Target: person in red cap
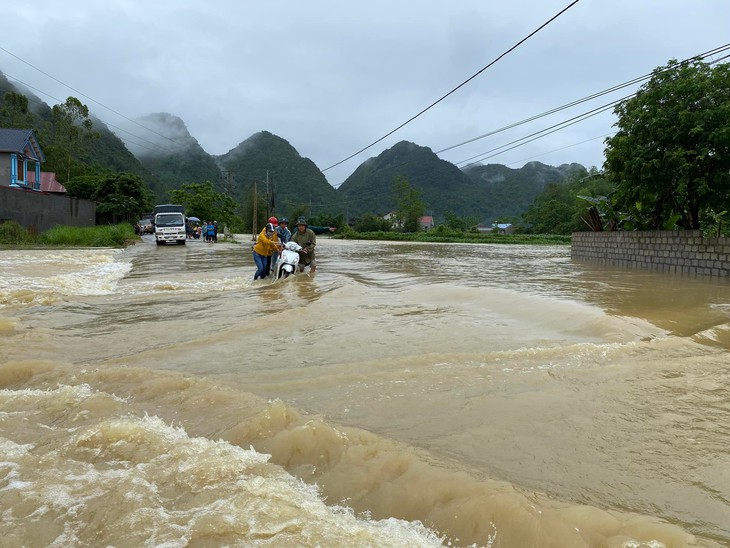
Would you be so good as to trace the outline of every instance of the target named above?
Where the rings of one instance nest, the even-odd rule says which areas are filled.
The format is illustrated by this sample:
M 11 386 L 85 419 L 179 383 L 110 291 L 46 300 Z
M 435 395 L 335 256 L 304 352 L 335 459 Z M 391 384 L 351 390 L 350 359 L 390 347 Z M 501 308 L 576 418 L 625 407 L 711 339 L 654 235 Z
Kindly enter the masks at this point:
M 253 258 L 257 268 L 254 279 L 265 278 L 269 273 L 269 262 L 274 251 L 280 247 L 277 233 L 275 228 L 272 223 L 267 223 L 259 235 L 253 248 Z

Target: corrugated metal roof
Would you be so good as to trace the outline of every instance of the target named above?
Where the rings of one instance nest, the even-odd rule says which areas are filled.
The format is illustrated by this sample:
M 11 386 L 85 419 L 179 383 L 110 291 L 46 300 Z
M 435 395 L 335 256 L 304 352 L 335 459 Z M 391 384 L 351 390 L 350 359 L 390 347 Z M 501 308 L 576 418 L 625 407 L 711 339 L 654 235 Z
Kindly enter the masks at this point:
M 66 193 L 67 191 L 65 187 L 61 183 L 57 181 L 56 176 L 54 172 L 41 172 L 41 179 L 39 191 L 57 193 Z M 33 185 L 35 182 L 35 173 L 29 170 L 27 176 L 27 181 L 29 185 Z

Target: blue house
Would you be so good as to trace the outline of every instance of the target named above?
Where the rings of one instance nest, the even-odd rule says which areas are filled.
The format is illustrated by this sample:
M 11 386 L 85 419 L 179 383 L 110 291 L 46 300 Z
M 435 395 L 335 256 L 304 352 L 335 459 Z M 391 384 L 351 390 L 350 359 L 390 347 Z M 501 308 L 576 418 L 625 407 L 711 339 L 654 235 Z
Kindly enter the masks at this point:
M 41 163 L 45 161 L 45 157 L 34 131 L 29 129 L 10 129 L 0 128 L 0 186 L 41 190 Z

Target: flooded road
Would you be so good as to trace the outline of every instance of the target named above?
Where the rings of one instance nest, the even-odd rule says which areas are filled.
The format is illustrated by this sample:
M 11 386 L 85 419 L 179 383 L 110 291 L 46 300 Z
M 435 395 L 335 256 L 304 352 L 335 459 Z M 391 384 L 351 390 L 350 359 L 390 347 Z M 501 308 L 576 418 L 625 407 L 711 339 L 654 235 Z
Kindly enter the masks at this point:
M 0 536 L 15 545 L 219 546 L 561 546 L 730 546 L 730 284 L 722 280 L 679 278 L 647 272 L 615 270 L 571 262 L 568 247 L 353 242 L 319 238 L 317 274 L 273 283 L 254 279 L 249 237 L 241 236 L 238 244 L 190 242 L 185 246 L 155 246 L 150 237 L 126 250 L 0 250 Z

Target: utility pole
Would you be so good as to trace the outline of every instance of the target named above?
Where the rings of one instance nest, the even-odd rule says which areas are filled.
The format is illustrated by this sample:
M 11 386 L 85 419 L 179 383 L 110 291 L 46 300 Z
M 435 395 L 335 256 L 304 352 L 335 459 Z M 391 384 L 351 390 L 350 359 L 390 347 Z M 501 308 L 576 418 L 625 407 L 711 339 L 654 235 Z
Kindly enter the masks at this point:
M 231 171 L 222 171 L 224 178 L 223 185 L 224 183 L 224 191 L 228 197 L 233 197 L 233 187 L 234 173 Z
M 273 210 L 269 182 L 269 172 L 270 171 L 266 170 L 266 201 L 267 215 L 267 219 L 273 215 Z
M 257 182 L 254 178 L 253 187 L 253 206 L 252 229 L 252 241 L 256 241 L 257 231 Z

